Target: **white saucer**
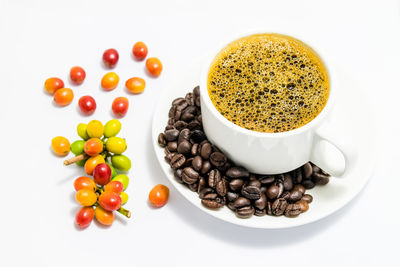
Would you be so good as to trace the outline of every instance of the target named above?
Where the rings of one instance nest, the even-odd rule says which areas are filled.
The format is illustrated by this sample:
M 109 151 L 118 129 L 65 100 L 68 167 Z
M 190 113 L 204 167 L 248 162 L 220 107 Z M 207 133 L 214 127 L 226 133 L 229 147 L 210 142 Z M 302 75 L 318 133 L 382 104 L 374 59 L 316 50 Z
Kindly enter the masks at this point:
M 337 98 L 330 122 L 341 129 L 353 141 L 358 157 L 355 166 L 342 178 L 331 177 L 330 182 L 324 186 L 317 186 L 311 190 L 307 190 L 314 198 L 308 211 L 295 218 L 265 216 L 261 217 L 253 216 L 248 219 L 237 218 L 233 212 L 225 206 L 219 210 L 209 210 L 202 205 L 197 193 L 191 191 L 185 186 L 176 182 L 170 167 L 164 160 L 164 149 L 159 146 L 157 140 L 159 133 L 164 131 L 168 118 L 168 112 L 174 99 L 178 97 L 183 97 L 199 84 L 199 80 L 202 62 L 198 60 L 172 80 L 176 82 L 166 89 L 161 97 L 153 117 L 152 132 L 152 140 L 156 156 L 162 169 L 170 181 L 183 196 L 195 206 L 212 216 L 231 223 L 243 226 L 255 228 L 274 229 L 293 227 L 313 222 L 328 216 L 341 208 L 353 199 L 363 188 L 372 174 L 374 164 L 375 146 L 375 130 L 374 117 L 371 111 L 362 91 L 348 73 L 344 73 L 337 69 L 337 74 L 340 79 L 335 83 L 338 88 Z

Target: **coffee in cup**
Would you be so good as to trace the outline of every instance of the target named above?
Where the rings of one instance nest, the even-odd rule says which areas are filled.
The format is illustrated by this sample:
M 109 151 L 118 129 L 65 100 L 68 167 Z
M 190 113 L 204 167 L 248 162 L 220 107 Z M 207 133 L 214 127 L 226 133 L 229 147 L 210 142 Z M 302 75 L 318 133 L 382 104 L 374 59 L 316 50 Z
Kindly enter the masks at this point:
M 207 83 L 208 93 L 212 102 L 217 110 L 227 119 L 237 125 L 247 129 L 259 132 L 284 132 L 296 129 L 312 121 L 323 109 L 327 102 L 329 94 L 329 83 L 328 74 L 323 63 L 314 50 L 304 43 L 292 37 L 280 34 L 270 33 L 265 33 L 247 36 L 231 42 L 217 54 L 209 69 Z

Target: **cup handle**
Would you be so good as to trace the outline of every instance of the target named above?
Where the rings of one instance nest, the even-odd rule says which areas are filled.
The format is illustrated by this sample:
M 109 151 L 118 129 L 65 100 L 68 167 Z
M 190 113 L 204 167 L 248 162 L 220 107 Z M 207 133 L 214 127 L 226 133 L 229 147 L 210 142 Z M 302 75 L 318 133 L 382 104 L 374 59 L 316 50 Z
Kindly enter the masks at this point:
M 336 177 L 342 177 L 355 165 L 356 155 L 354 146 L 341 130 L 325 124 L 316 129 L 311 156 L 311 161 L 323 170 L 332 175 Z M 330 146 L 334 146 L 342 155 L 345 163 L 344 167 L 340 171 L 336 166 L 335 168 L 329 158 L 333 153 L 321 152 L 327 154 L 321 155 L 320 147 L 323 141 L 327 142 Z

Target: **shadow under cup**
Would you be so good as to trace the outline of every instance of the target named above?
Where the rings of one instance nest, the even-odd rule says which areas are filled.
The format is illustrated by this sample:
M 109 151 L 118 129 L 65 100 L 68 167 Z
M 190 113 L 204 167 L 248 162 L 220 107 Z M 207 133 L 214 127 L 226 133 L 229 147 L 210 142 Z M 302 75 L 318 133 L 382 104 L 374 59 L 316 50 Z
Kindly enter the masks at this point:
M 247 168 L 250 172 L 260 174 L 278 174 L 291 171 L 313 160 L 316 141 L 321 139 L 318 133 L 327 115 L 331 109 L 333 100 L 332 72 L 318 53 L 310 47 L 319 58 L 325 68 L 326 73 L 329 81 L 329 95 L 326 103 L 322 110 L 314 119 L 298 128 L 289 131 L 273 133 L 253 131 L 239 126 L 235 124 L 226 118 L 217 110 L 209 96 L 207 85 L 208 85 L 208 74 L 217 54 L 225 48 L 226 44 L 217 48 L 215 53 L 211 54 L 207 60 L 201 75 L 200 86 L 200 98 L 203 124 L 204 130 L 209 140 L 214 144 L 224 153 L 237 165 Z M 251 35 L 241 36 L 242 38 Z M 325 167 L 328 171 L 330 167 Z

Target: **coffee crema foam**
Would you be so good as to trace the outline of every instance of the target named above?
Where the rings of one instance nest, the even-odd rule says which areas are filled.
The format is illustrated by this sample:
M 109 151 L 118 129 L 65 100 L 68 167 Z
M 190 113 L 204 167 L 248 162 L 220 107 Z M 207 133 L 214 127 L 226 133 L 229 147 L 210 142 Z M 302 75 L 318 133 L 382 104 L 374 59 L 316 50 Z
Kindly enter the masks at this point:
M 329 86 L 328 75 L 322 62 L 315 52 L 307 45 L 291 37 L 278 34 L 256 34 L 236 40 L 228 45 L 216 56 L 209 70 L 207 84 L 209 96 L 217 110 L 226 118 L 237 125 L 247 129 L 262 132 L 285 132 L 301 127 L 315 118 L 322 110 L 326 104 L 329 94 Z

